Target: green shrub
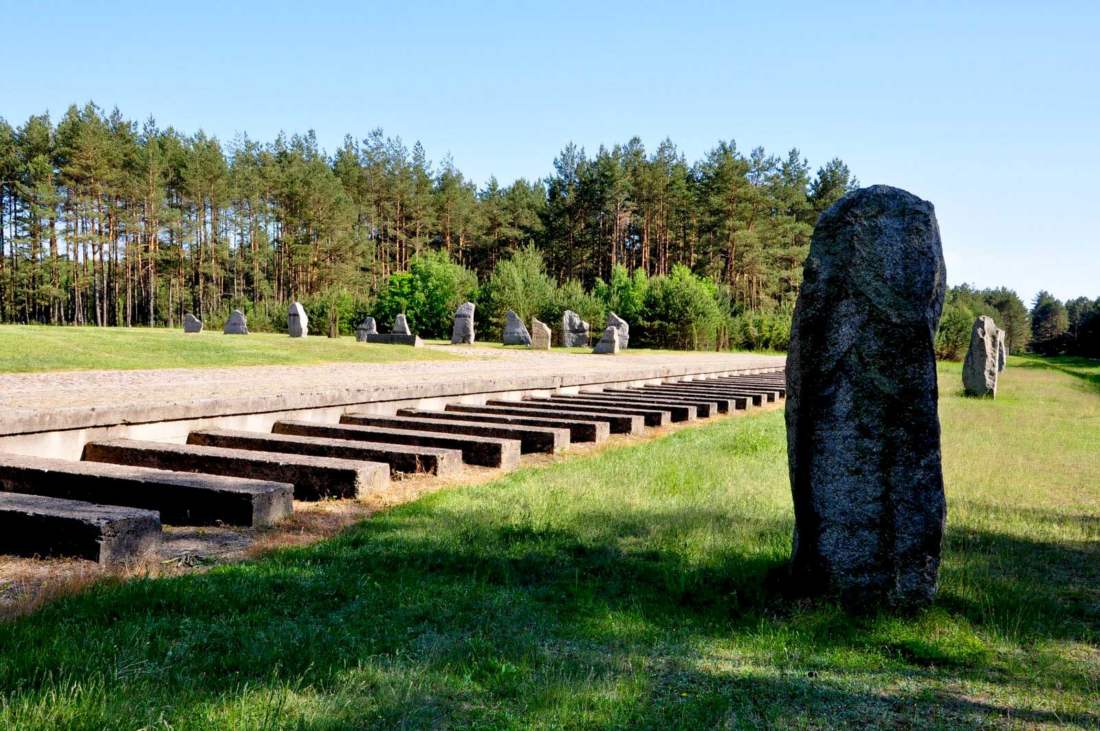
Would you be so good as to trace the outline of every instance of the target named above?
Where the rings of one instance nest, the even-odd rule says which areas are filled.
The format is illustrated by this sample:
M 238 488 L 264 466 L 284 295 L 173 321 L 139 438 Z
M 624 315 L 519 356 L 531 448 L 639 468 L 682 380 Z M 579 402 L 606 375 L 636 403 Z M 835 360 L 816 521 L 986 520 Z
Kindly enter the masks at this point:
M 498 261 L 481 293 L 481 297 L 477 311 L 478 331 L 486 337 L 497 337 L 501 334 L 505 313 L 510 309 L 515 311 L 528 326 L 532 317 L 543 318 L 547 312 L 553 309 L 556 298 L 556 285 L 546 273 L 543 255 L 532 245 L 515 251 L 510 258 Z
M 728 343 L 732 349 L 787 351 L 789 344 L 793 311 L 785 308 L 780 310 L 766 311 L 744 312 L 730 318 Z
M 450 261 L 444 252 L 430 252 L 414 257 L 410 262 L 409 271 L 393 274 L 380 294 L 372 313 L 378 321 L 380 330 L 388 329 L 398 314 L 404 313 L 413 332 L 424 337 L 450 337 L 454 312 L 460 304 L 475 297 L 478 285 L 475 273 Z
M 572 310 L 578 314 L 591 325 L 593 337 L 599 335 L 606 321 L 606 308 L 603 302 L 595 296 L 585 291 L 581 283 L 576 280 L 569 280 L 558 287 L 555 291 L 553 300 L 543 309 L 539 319 L 547 323 L 556 334 L 560 331 L 562 314 L 567 310 Z
M 623 265 L 616 265 L 613 269 L 608 283 L 598 279 L 592 293 L 604 303 L 607 310 L 615 313 L 630 323 L 638 322 L 641 317 L 649 282 L 648 278 L 643 270 L 637 269 L 631 274 Z
M 944 307 L 935 339 L 935 352 L 937 358 L 956 361 L 962 358 L 968 346 L 975 317 L 974 313 L 963 305 L 947 303 Z
M 638 331 L 640 343 L 658 347 L 682 349 L 699 349 L 715 347 L 724 316 L 718 303 L 718 290 L 714 283 L 696 276 L 685 266 L 676 264 L 668 276 L 660 276 L 650 279 L 646 291 Z

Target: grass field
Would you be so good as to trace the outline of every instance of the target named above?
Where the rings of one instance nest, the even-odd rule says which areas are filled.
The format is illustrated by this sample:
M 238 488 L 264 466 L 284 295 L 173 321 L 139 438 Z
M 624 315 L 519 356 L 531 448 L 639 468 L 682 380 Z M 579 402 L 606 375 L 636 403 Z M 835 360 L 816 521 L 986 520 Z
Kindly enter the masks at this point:
M 455 357 L 445 353 L 405 346 L 357 343 L 351 336 L 332 339 L 321 336 L 295 340 L 283 334 L 253 333 L 247 336 L 225 336 L 219 330 L 187 335 L 180 330 L 137 328 L 112 328 L 0 325 L 0 372 L 25 372 L 66 370 L 244 366 L 249 365 L 301 365 L 328 362 L 389 362 L 405 360 L 442 360 Z
M 379 515 L 333 540 L 199 575 L 102 586 L 0 627 L 0 727 L 13 729 L 536 728 L 1098 728 L 1100 718 L 1100 363 L 1012 359 L 996 401 L 961 398 L 958 365 L 942 365 L 942 415 L 949 514 L 940 599 L 916 616 L 852 618 L 827 605 L 787 603 L 767 587 L 790 551 L 791 516 L 781 412 L 776 411 L 682 431 L 653 442 L 517 472 L 488 484 L 438 493 Z

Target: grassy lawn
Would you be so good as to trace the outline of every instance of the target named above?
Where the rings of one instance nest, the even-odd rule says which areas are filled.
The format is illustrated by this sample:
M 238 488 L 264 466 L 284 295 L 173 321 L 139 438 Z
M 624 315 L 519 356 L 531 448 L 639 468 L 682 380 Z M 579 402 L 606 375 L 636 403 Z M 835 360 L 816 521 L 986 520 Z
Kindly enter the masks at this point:
M 997 401 L 962 399 L 958 365 L 942 366 L 942 420 L 950 515 L 940 600 L 918 616 L 850 618 L 828 606 L 784 602 L 766 579 L 789 555 L 791 524 L 782 414 L 776 411 L 685 430 L 656 441 L 521 471 L 481 486 L 441 492 L 377 516 L 330 541 L 191 576 L 105 585 L 49 606 L 33 616 L 0 626 L 0 726 L 7 728 L 339 729 L 350 728 L 1095 728 L 1100 726 L 1100 393 L 1094 385 L 1100 366 L 1013 358 Z
M 389 362 L 405 360 L 441 360 L 455 357 L 445 353 L 403 346 L 358 343 L 351 336 L 332 339 L 323 336 L 295 339 L 280 334 L 254 333 L 247 336 L 227 336 L 218 331 L 207 331 L 197 334 L 185 334 L 180 330 L 136 328 L 113 328 L 0 325 L 0 372 L 21 372 L 102 369 L 126 369 L 263 365 L 300 365 L 330 362 Z

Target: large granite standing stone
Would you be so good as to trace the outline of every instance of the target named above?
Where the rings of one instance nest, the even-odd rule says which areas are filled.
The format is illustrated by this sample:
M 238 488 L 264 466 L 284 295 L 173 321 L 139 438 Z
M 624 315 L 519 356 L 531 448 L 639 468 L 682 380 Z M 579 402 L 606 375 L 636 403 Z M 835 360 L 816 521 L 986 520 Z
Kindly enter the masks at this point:
M 1000 368 L 1000 349 L 1003 345 L 1003 335 L 989 316 L 979 316 L 973 325 L 970 343 L 963 365 L 962 376 L 964 388 L 967 395 L 996 397 L 997 381 Z
M 506 313 L 505 322 L 503 330 L 502 341 L 503 345 L 523 345 L 530 346 L 532 343 L 531 335 L 522 321 L 514 311 L 508 310 Z
M 308 333 L 309 318 L 303 306 L 298 302 L 293 302 L 290 306 L 288 312 L 288 333 L 290 337 L 306 337 Z
M 465 302 L 458 307 L 454 316 L 453 327 L 451 341 L 452 344 L 473 344 L 475 340 L 475 326 L 474 322 L 475 308 L 475 304 L 471 302 Z
M 836 597 L 852 609 L 919 606 L 930 601 L 936 593 L 946 508 L 941 463 L 934 337 L 942 310 L 946 276 L 939 231 L 933 206 L 905 191 L 884 185 L 850 192 L 828 209 L 817 221 L 793 320 L 787 367 L 786 415 L 790 479 L 796 512 L 790 588 L 801 593 Z
M 246 316 L 239 310 L 233 310 L 223 329 L 223 334 L 249 334 Z
M 594 348 L 593 353 L 598 354 L 617 354 L 620 349 L 620 331 L 616 326 L 609 325 L 605 330 L 603 335 Z
M 203 329 L 203 322 L 190 313 L 185 313 L 183 320 L 183 327 L 184 333 L 201 333 Z
M 610 312 L 607 319 L 607 325 L 617 328 L 618 334 L 619 349 L 627 349 L 629 342 L 629 324 L 613 312 Z
M 1007 365 L 1006 331 L 998 328 L 997 337 L 997 347 L 998 373 L 1003 372 Z
M 576 313 L 570 310 L 566 310 L 562 316 L 562 326 L 561 339 L 563 347 L 588 347 L 590 337 L 589 335 L 590 325 L 586 322 Z
M 551 328 L 546 324 L 534 318 L 533 317 L 531 332 L 531 348 L 541 350 L 551 350 L 552 336 Z
M 405 314 L 401 313 L 396 316 L 391 330 L 391 334 L 408 336 L 412 334 Z
M 358 326 L 356 330 L 356 340 L 359 342 L 368 342 L 369 336 L 378 334 L 376 322 L 373 317 L 367 316 Z

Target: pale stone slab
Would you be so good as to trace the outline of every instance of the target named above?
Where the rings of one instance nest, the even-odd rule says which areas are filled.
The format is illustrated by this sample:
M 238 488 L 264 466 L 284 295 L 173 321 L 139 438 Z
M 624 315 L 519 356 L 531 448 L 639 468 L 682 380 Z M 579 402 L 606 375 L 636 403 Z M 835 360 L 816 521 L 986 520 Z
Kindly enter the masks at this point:
M 290 306 L 288 310 L 288 333 L 290 337 L 307 337 L 309 330 L 309 319 L 304 307 L 299 302 L 295 301 Z
M 473 344 L 475 341 L 475 304 L 471 302 L 465 302 L 459 306 L 455 312 L 451 340 L 451 344 Z
M 617 327 L 613 326 L 608 326 L 605 330 L 603 335 L 594 348 L 593 353 L 598 354 L 618 354 L 620 348 L 619 331 Z
M 537 350 L 551 350 L 552 336 L 551 328 L 546 324 L 538 320 L 533 318 L 531 332 L 531 348 Z
M 247 319 L 243 312 L 239 310 L 233 310 L 223 329 L 223 334 L 249 334 L 247 323 Z
M 562 316 L 562 326 L 561 339 L 563 347 L 588 347 L 590 338 L 590 325 L 586 322 L 576 313 L 567 309 Z
M 523 322 L 514 311 L 508 310 L 506 314 L 502 338 L 503 345 L 521 345 L 532 346 L 532 341 L 531 336 Z

